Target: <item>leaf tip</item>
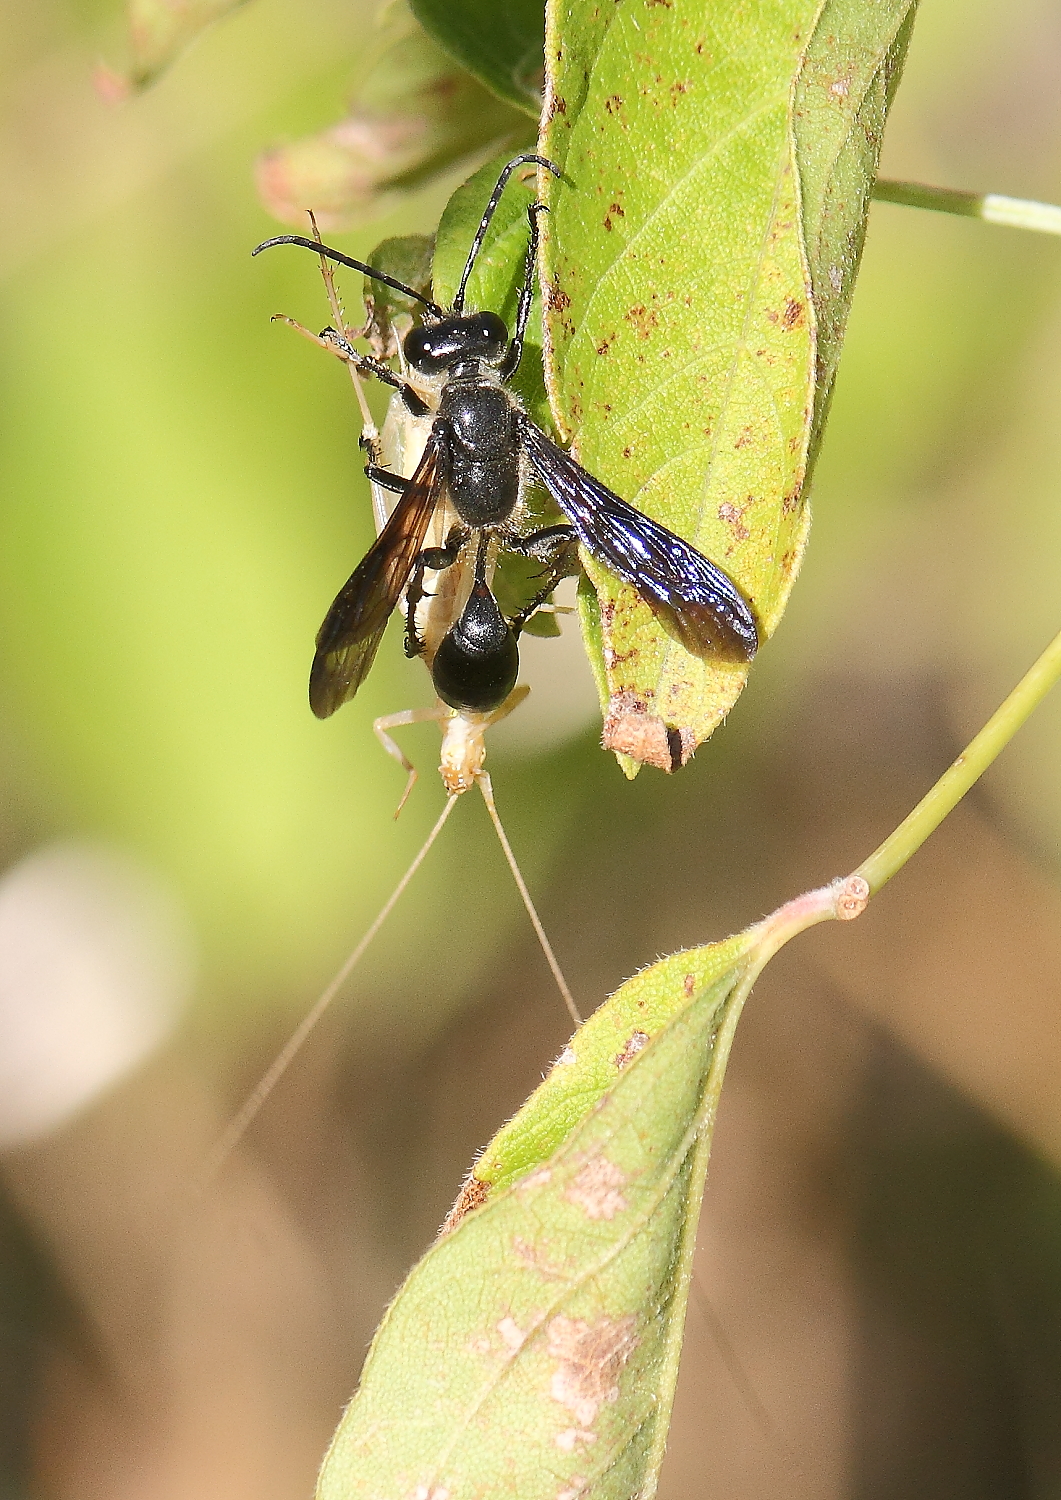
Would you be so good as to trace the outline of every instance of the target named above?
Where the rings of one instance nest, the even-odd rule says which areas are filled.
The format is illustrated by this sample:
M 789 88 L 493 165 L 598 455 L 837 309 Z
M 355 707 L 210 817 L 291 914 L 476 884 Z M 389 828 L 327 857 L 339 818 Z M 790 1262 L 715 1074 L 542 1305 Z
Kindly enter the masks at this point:
M 444 1238 L 454 1231 L 468 1214 L 486 1202 L 490 1192 L 490 1185 L 476 1177 L 474 1169 L 469 1172 L 461 1186 L 458 1196 L 439 1229 L 438 1239 Z
M 661 718 L 647 711 L 647 704 L 637 695 L 624 690 L 610 698 L 602 732 L 602 747 L 639 764 L 651 765 L 670 774 L 686 764 L 695 751 L 696 743 L 692 731 L 667 725 Z

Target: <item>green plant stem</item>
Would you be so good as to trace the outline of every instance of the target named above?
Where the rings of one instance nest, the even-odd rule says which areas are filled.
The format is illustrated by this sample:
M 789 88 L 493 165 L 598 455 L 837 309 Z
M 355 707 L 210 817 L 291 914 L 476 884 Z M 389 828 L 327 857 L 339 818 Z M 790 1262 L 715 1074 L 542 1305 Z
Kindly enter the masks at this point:
M 900 825 L 854 872 L 866 880 L 871 894 L 875 894 L 906 863 L 989 766 L 1061 676 L 1061 636 L 1059 632 L 989 721 Z
M 992 223 L 1057 235 L 1061 235 L 1061 207 L 997 194 L 978 194 L 952 189 L 938 188 L 916 183 L 877 178 L 872 195 L 877 200 L 980 219 Z

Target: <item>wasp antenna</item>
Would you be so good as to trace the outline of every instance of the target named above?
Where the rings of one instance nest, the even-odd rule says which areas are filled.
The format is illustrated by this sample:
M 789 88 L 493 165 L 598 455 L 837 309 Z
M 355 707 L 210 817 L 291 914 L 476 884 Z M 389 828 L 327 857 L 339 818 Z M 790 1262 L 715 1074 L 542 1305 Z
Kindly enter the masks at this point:
M 476 779 L 503 851 L 544 955 L 552 973 L 565 1005 L 576 1026 L 581 1026 L 582 1019 L 536 910 L 504 829 L 494 801 L 491 778 L 487 771 L 479 771 Z
M 472 269 L 506 184 L 513 172 L 522 165 L 536 164 L 550 171 L 558 178 L 563 177 L 560 168 L 548 158 L 532 153 L 524 153 L 514 158 L 504 167 L 492 192 L 471 245 L 458 290 L 453 303 L 453 312 L 459 315 L 463 313 L 465 293 Z
M 304 1044 L 377 934 L 429 852 L 446 823 L 459 795 L 455 793 L 449 796 L 441 814 L 405 873 L 367 931 L 313 1005 L 225 1129 L 204 1162 L 198 1181 L 198 1190 L 201 1194 L 211 1185 Z
M 309 249 L 319 255 L 356 270 L 412 298 L 421 304 L 437 319 L 444 318 L 444 311 L 436 303 L 406 284 L 317 240 L 302 236 L 286 235 L 272 238 L 260 244 L 251 252 L 253 257 L 266 249 L 285 244 L 291 244 Z

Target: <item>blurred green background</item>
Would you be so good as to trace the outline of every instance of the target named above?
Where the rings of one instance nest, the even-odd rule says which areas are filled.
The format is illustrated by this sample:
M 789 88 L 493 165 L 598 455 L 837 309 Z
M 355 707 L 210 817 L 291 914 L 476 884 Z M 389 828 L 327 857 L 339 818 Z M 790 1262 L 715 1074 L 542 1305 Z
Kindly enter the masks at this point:
M 318 328 L 327 318 L 313 261 L 292 251 L 250 261 L 250 247 L 277 229 L 254 194 L 254 158 L 339 117 L 375 19 L 368 2 L 257 0 L 209 31 L 148 94 L 112 108 L 93 91 L 92 65 L 126 46 L 116 4 L 46 1 L 4 8 L 0 120 L 0 835 L 8 864 L 55 837 L 98 839 L 131 852 L 172 886 L 199 935 L 201 976 L 185 1023 L 171 1045 L 55 1134 L 4 1156 L 3 1495 L 266 1497 L 304 1494 L 387 1296 L 434 1230 L 472 1155 L 563 1046 L 566 1025 L 479 804 L 467 797 L 342 1003 L 272 1101 L 219 1189 L 189 1217 L 183 1187 L 223 1122 L 384 900 L 441 807 L 433 726 L 406 732 L 423 777 L 399 823 L 391 820 L 403 779 L 370 732 L 374 716 L 429 702 L 426 676 L 390 635 L 356 704 L 322 726 L 305 706 L 305 678 L 321 614 L 372 535 L 353 395 L 341 369 L 268 318 L 281 309 Z M 664 1488 L 667 1495 L 1061 1495 L 1061 776 L 1061 700 L 1054 698 L 1022 733 L 984 785 L 855 929 L 813 934 L 763 981 L 737 1042 L 706 1207 L 701 1272 L 713 1306 L 694 1313 Z M 909 808 L 1061 624 L 1061 241 L 881 204 L 875 207 L 814 498 L 811 546 L 787 616 L 728 723 L 680 776 L 624 778 L 599 748 L 593 691 L 572 641 L 534 643 L 535 693 L 490 749 L 498 801 L 562 963 L 585 1010 L 655 954 L 732 931 L 796 892 L 854 866 Z M 883 153 L 885 176 L 1061 201 L 1061 12 L 1047 0 L 925 0 Z M 444 182 L 340 242 L 351 253 L 438 221 Z

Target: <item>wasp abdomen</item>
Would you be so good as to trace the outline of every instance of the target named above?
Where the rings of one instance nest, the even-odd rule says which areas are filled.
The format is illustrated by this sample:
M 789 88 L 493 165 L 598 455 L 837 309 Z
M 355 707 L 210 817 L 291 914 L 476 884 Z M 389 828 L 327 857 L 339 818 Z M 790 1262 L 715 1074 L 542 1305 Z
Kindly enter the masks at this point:
M 501 612 L 488 586 L 480 580 L 475 585 L 461 616 L 440 644 L 431 666 L 433 682 L 439 697 L 458 712 L 492 712 L 507 699 L 515 684 L 519 668 L 518 646 L 515 634 Z

